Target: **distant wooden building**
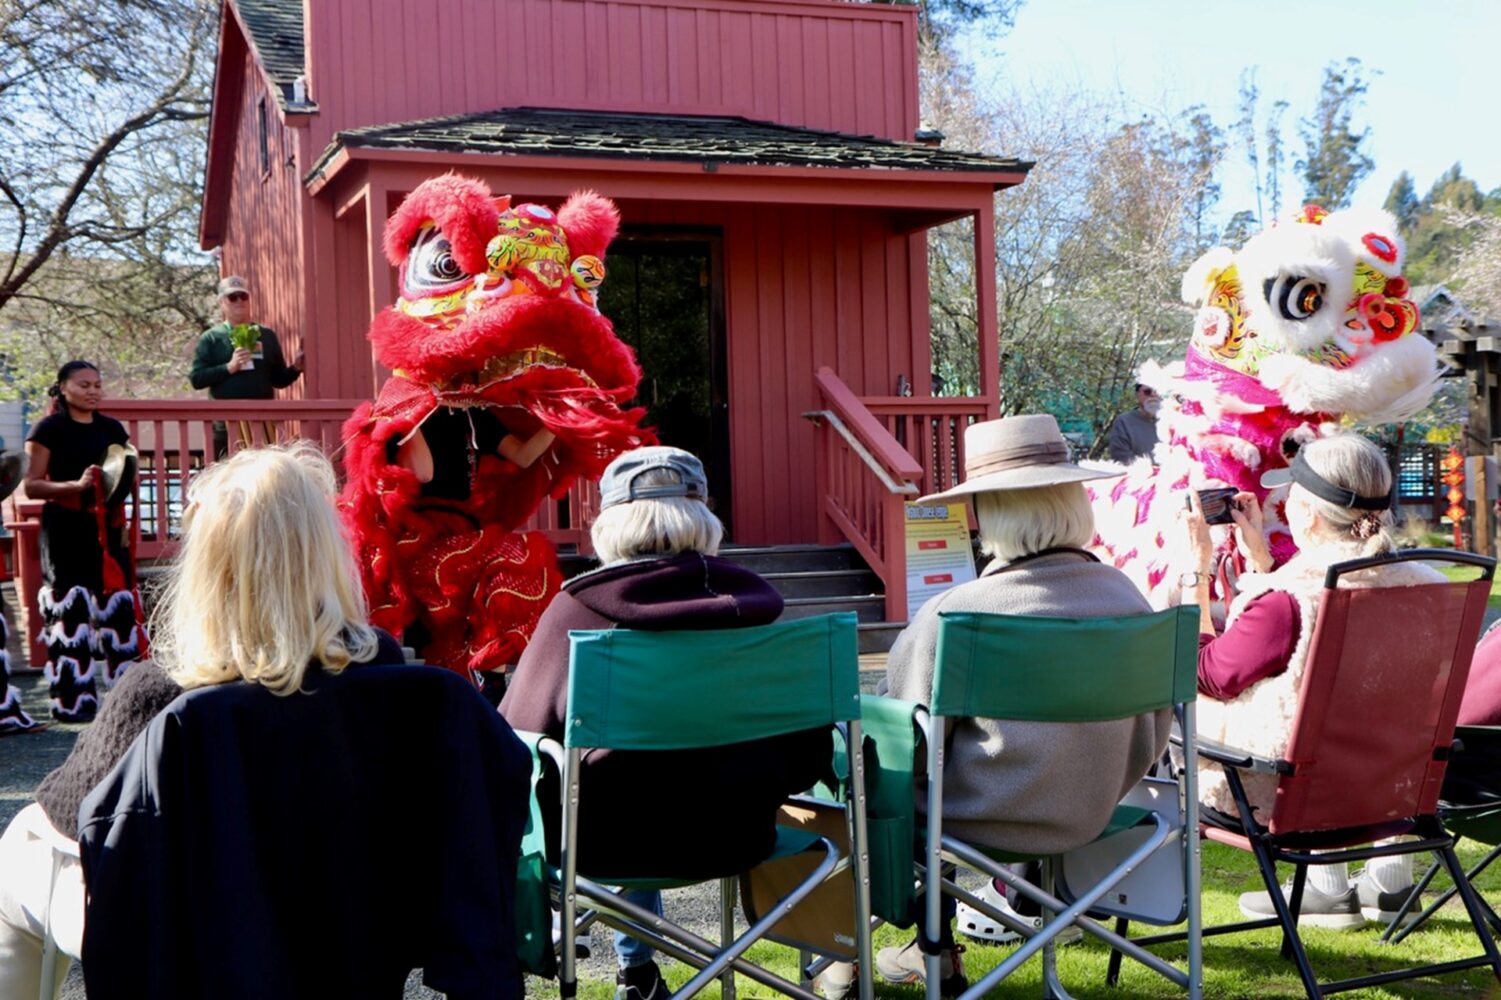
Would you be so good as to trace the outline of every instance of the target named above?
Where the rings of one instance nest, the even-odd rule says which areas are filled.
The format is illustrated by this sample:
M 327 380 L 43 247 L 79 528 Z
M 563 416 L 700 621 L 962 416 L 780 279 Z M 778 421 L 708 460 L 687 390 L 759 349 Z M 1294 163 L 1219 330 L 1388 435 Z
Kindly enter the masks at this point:
M 888 613 L 901 609 L 901 499 L 949 483 L 962 462 L 962 427 L 999 411 L 992 212 L 996 191 L 1023 181 L 1030 164 L 918 143 L 917 18 L 914 6 L 809 0 L 225 0 L 200 231 L 202 247 L 222 250 L 222 271 L 249 276 L 264 320 L 308 356 L 308 376 L 289 391 L 313 401 L 370 397 L 382 377 L 364 338 L 372 316 L 396 296 L 395 275 L 379 251 L 384 220 L 421 180 L 451 169 L 481 177 L 498 193 L 555 204 L 573 190 L 592 187 L 618 201 L 626 227 L 609 254 L 604 306 L 645 367 L 641 398 L 666 441 L 701 453 L 733 540 L 757 545 L 851 540 L 887 583 Z M 926 235 L 930 226 L 973 218 L 982 396 L 958 399 L 931 398 Z

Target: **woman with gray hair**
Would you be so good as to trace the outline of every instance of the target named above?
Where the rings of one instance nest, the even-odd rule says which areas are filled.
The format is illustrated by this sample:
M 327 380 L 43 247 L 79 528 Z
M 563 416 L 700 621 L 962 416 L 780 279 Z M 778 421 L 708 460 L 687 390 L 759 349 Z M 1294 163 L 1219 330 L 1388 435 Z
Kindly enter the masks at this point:
M 706 504 L 707 484 L 701 462 L 690 453 L 670 447 L 645 447 L 622 454 L 607 467 L 601 480 L 601 507 L 590 534 L 602 567 L 568 582 L 542 615 L 499 709 L 512 727 L 563 739 L 568 697 L 569 631 L 575 629 L 689 630 L 739 628 L 773 623 L 783 611 L 783 598 L 761 577 L 717 556 L 724 528 Z M 786 796 L 810 789 L 827 768 L 833 750 L 827 731 L 811 731 L 689 752 L 591 751 L 584 757 L 579 828 L 580 870 L 622 877 L 653 875 L 700 879 L 738 874 L 768 856 L 776 837 L 776 813 Z M 675 787 L 720 791 L 714 837 L 695 841 L 664 835 L 656 789 L 668 782 Z M 648 946 L 617 932 L 617 1000 L 652 1000 L 669 992 Z M 660 893 L 632 891 L 626 898 L 661 913 Z M 558 815 L 546 815 L 550 841 L 557 841 Z
M 1101 563 L 1087 548 L 1094 534 L 1094 519 L 1082 482 L 1118 474 L 1069 464 L 1067 446 L 1053 416 L 1021 415 L 973 425 L 966 430 L 966 479 L 961 485 L 919 501 L 928 504 L 973 498 L 982 549 L 994 559 L 978 578 L 928 600 L 897 640 L 889 656 L 886 680 L 889 695 L 926 704 L 931 700 L 941 612 L 959 611 L 1066 618 L 1113 617 L 1149 613 L 1148 602 L 1121 571 Z M 1166 710 L 1121 720 L 1073 724 L 1002 721 L 973 718 L 953 720 L 943 791 L 944 829 L 980 847 L 1030 853 L 1061 853 L 1090 841 L 1104 829 L 1118 800 L 1142 777 L 1166 745 L 1171 713 Z M 890 983 L 909 983 L 923 979 L 923 956 L 915 940 L 906 946 L 885 948 L 877 955 L 877 972 Z M 940 945 L 941 992 L 952 996 L 967 985 L 952 929 L 946 921 Z M 1015 939 L 1009 931 L 965 906 L 960 925 L 969 935 L 992 941 Z M 1100 661 L 1059 666 L 1110 679 L 1109 663 Z M 985 890 L 990 903 L 1004 903 L 997 886 Z M 926 778 L 919 773 L 919 804 L 925 804 Z
M 1299 553 L 1274 572 L 1262 529 L 1263 513 L 1254 493 L 1242 492 L 1232 498 L 1231 513 L 1238 542 L 1256 571 L 1242 576 L 1222 634 L 1217 635 L 1209 609 L 1213 543 L 1196 495 L 1184 516 L 1196 567 L 1182 582 L 1201 609 L 1197 723 L 1199 736 L 1267 757 L 1280 758 L 1287 748 L 1326 569 L 1336 563 L 1391 552 L 1396 546 L 1390 533 L 1393 480 L 1385 455 L 1374 444 L 1354 434 L 1338 434 L 1304 444 L 1289 467 L 1264 473 L 1262 486 L 1288 488 L 1282 511 Z M 1311 865 L 1298 922 L 1335 929 L 1359 929 L 1367 918 L 1388 920 L 1394 917 L 1412 884 L 1411 854 L 1372 859 L 1352 887 L 1344 865 Z M 1443 582 L 1445 578 L 1434 568 L 1409 561 L 1381 566 L 1341 576 L 1341 587 L 1391 587 Z M 1201 764 L 1200 795 L 1209 819 L 1237 828 L 1236 808 L 1221 767 Z M 1249 773 L 1243 779 L 1248 800 L 1264 821 L 1270 817 L 1277 778 Z M 1264 891 L 1241 895 L 1241 912 L 1255 918 L 1275 915 L 1271 900 Z

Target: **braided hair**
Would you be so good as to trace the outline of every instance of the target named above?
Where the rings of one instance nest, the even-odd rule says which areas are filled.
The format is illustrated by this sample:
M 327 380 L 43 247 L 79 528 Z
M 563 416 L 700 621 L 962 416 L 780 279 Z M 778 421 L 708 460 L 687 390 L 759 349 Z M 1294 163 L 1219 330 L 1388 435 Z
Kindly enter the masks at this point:
M 54 383 L 47 388 L 47 395 L 53 399 L 50 413 L 55 414 L 65 412 L 66 402 L 62 395 L 62 387 L 71 377 L 75 373 L 82 370 L 91 370 L 98 374 L 99 370 L 95 364 L 84 360 L 76 359 L 63 364 L 59 369 Z

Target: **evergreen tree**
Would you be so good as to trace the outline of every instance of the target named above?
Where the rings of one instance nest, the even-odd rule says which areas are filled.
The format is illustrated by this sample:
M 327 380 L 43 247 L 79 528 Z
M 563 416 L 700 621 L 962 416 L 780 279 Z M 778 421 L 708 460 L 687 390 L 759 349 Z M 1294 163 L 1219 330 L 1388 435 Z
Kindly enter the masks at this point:
M 1333 63 L 1326 66 L 1318 98 L 1312 116 L 1299 121 L 1299 133 L 1305 147 L 1305 156 L 1295 164 L 1305 183 L 1305 200 L 1332 210 L 1347 207 L 1359 183 L 1376 165 L 1366 151 L 1370 128 L 1355 132 L 1351 121 L 1368 88 L 1359 59 L 1348 58 L 1343 65 Z
M 1242 210 L 1235 213 L 1227 224 L 1221 238 L 1222 244 L 1234 250 L 1238 250 L 1254 235 L 1259 231 L 1260 227 L 1255 213 L 1249 210 Z
M 1394 215 L 1401 231 L 1404 235 L 1410 233 L 1417 222 L 1420 209 L 1420 203 L 1416 195 L 1414 182 L 1410 173 L 1404 169 L 1393 183 L 1383 207 Z

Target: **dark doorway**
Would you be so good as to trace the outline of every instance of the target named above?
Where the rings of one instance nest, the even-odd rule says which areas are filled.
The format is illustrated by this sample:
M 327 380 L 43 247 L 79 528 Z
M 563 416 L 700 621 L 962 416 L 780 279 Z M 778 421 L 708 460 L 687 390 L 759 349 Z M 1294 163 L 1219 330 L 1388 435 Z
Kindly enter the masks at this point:
M 619 337 L 635 349 L 643 374 L 637 402 L 647 408 L 646 424 L 655 427 L 661 443 L 691 451 L 704 462 L 715 511 L 730 531 L 729 437 L 721 249 L 718 233 L 627 229 L 608 249 L 607 279 L 602 287 L 600 308 L 611 320 Z

